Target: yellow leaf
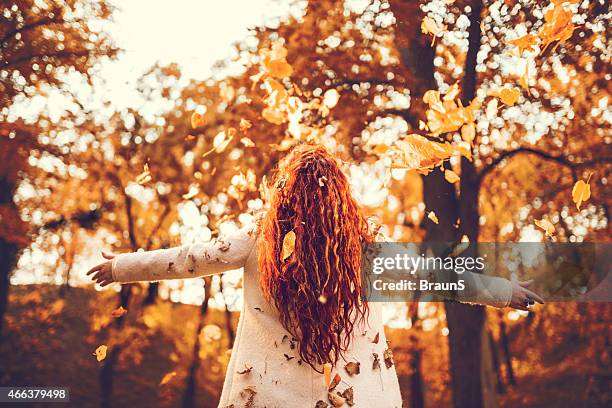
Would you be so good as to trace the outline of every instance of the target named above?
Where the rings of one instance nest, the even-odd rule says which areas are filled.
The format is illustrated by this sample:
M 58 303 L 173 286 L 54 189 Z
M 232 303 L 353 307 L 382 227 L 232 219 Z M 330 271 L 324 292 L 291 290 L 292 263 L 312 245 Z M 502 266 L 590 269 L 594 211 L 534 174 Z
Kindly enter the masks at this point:
M 278 125 L 279 125 L 285 122 L 286 118 L 286 114 L 284 112 L 273 109 L 269 107 L 267 107 L 262 111 L 262 115 L 264 119 L 271 123 Z
M 331 382 L 331 369 L 332 367 L 330 363 L 326 363 L 325 365 L 324 363 L 324 369 L 325 383 L 325 387 L 328 388 Z
M 171 371 L 173 372 L 166 373 L 161 380 L 159 384 L 161 386 L 162 386 L 170 382 L 177 374 L 175 371 Z
M 505 104 L 509 106 L 513 106 L 517 101 L 520 95 L 520 90 L 516 88 L 503 88 L 499 93 L 499 97 L 501 101 Z
M 470 144 L 470 146 L 473 142 L 475 138 L 475 124 L 472 122 L 466 124 L 461 128 L 461 132 L 462 140 Z
M 437 216 L 434 211 L 430 211 L 427 216 L 430 220 L 436 224 L 439 224 L 439 221 Z
M 127 315 L 127 310 L 122 307 L 124 306 L 120 306 L 120 307 L 112 311 L 111 315 L 113 316 L 111 317 L 118 318 L 124 316 L 126 313 Z
M 284 236 L 282 246 L 281 261 L 285 261 L 287 258 L 291 256 L 294 251 L 295 247 L 296 235 L 294 231 L 290 231 Z
M 240 139 L 241 143 L 246 147 L 251 147 L 255 146 L 255 144 L 251 139 L 247 137 L 244 137 Z
M 204 113 L 196 111 L 192 113 L 191 120 L 191 125 L 194 129 L 204 125 L 205 123 L 204 117 Z
M 108 349 L 106 345 L 101 345 L 95 350 L 96 351 L 92 354 L 95 355 L 98 362 L 99 362 L 105 359 L 106 358 L 107 350 Z
M 252 127 L 252 123 L 248 120 L 243 118 L 241 118 L 239 126 L 240 131 L 245 132 L 250 128 Z
M 454 183 L 460 180 L 460 178 L 454 171 L 447 169 L 446 169 L 444 173 L 445 179 L 450 183 Z
M 541 219 L 543 220 L 535 220 L 535 225 L 545 231 L 546 236 L 552 237 L 555 231 L 555 228 L 553 224 L 549 221 L 545 219 Z
M 270 76 L 278 78 L 285 78 L 291 75 L 294 69 L 286 62 L 287 51 L 281 41 L 277 41 L 272 44 L 271 49 L 262 49 L 260 52 L 260 56 L 262 61 L 262 65 L 264 69 Z
M 572 192 L 572 198 L 578 210 L 579 210 L 582 203 L 586 201 L 590 198 L 591 194 L 590 186 L 589 182 L 592 174 L 589 174 L 588 178 L 586 183 L 582 180 L 577 181 L 574 186 Z
M 137 177 L 136 182 L 141 185 L 143 185 L 147 183 L 152 179 L 148 164 L 146 163 L 145 162 L 143 172 Z
M 573 12 L 563 6 L 563 2 L 557 2 L 553 8 L 544 14 L 545 24 L 540 29 L 538 34 L 543 43 L 542 52 L 553 42 L 557 41 L 557 46 L 571 37 L 575 28 L 572 22 Z

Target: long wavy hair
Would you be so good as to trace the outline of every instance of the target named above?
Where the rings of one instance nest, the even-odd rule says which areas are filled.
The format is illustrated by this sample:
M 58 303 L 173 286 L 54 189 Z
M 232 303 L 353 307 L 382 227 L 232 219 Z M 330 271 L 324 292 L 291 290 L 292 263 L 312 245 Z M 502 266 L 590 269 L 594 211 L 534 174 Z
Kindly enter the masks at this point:
M 258 264 L 261 276 L 260 282 L 264 297 L 279 310 L 281 323 L 299 342 L 299 353 L 301 360 L 320 372 L 323 364 L 330 363 L 335 365 L 349 346 L 356 323 L 367 319 L 368 307 L 366 302 L 361 299 L 361 280 L 362 244 L 373 240 L 367 222 L 350 192 L 349 182 L 332 155 L 323 146 L 307 145 L 298 145 L 279 163 L 275 186 L 271 200 L 271 207 L 261 222 L 261 238 L 258 244 Z M 283 260 L 283 242 L 286 235 L 292 231 L 295 235 L 295 247 L 290 256 Z

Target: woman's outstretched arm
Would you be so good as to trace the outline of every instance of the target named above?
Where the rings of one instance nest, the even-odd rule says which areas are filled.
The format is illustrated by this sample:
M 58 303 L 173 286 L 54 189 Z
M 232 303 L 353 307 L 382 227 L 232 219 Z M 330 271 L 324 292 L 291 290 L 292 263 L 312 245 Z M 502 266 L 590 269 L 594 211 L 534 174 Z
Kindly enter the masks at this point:
M 92 276 L 92 279 L 102 286 L 115 282 L 126 283 L 140 281 L 152 281 L 172 279 L 190 278 L 221 273 L 244 266 L 246 260 L 254 246 L 256 238 L 256 227 L 244 228 L 230 235 L 217 238 L 208 242 L 152 251 L 128 253 L 115 256 L 110 254 L 102 254 L 108 260 L 95 266 L 89 270 L 87 274 Z

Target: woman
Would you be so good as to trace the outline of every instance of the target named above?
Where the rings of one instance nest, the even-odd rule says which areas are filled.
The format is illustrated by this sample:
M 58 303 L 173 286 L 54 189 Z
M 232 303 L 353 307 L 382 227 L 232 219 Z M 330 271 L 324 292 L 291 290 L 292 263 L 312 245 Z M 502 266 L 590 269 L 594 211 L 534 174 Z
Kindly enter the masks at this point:
M 373 242 L 373 233 L 351 195 L 348 181 L 335 160 L 322 146 L 300 145 L 281 161 L 270 209 L 258 226 L 241 230 L 230 237 L 216 239 L 211 242 L 168 249 L 119 255 L 91 269 L 93 279 L 103 286 L 116 282 L 151 281 L 204 276 L 244 267 L 244 303 L 220 401 L 219 407 L 311 407 L 344 406 L 367 407 L 402 407 L 402 402 L 395 368 L 384 334 L 380 303 L 362 301 L 360 272 L 363 243 Z M 503 279 L 503 284 L 490 298 L 493 305 L 523 308 L 535 299 L 542 300 L 521 286 Z

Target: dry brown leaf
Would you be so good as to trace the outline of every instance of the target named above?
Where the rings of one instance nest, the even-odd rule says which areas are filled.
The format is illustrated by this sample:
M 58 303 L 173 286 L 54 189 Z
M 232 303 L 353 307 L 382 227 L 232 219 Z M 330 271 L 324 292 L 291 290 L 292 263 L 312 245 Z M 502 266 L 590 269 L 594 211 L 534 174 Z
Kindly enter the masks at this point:
M 330 405 L 321 400 L 320 400 L 316 402 L 315 408 L 328 408 L 329 406 Z
M 373 359 L 372 369 L 375 370 L 380 368 L 380 358 L 378 354 L 376 353 L 372 353 Z
M 253 368 L 252 366 L 247 366 L 245 363 L 245 368 L 243 370 L 237 371 L 237 374 L 242 375 L 250 374 Z
M 353 406 L 354 404 L 354 392 L 352 387 L 350 387 L 346 389 L 340 394 L 346 401 L 346 404 L 349 406 Z
M 340 394 L 336 393 L 329 392 L 328 394 L 328 398 L 332 405 L 337 408 L 342 407 L 345 403 L 346 401 Z
M 281 261 L 284 262 L 287 258 L 291 256 L 295 249 L 296 235 L 294 231 L 289 231 L 284 237 L 283 239 L 281 257 Z
M 337 373 L 336 373 L 328 387 L 328 391 L 331 391 L 340 383 L 341 379 L 340 375 Z
M 391 349 L 389 348 L 387 348 L 384 352 L 384 354 L 383 355 L 386 367 L 389 368 L 394 365 L 393 353 Z
M 380 335 L 380 332 L 377 332 L 373 340 L 372 339 L 372 343 L 377 344 L 378 344 Z
M 360 372 L 360 363 L 358 362 L 350 362 L 345 365 L 345 369 L 349 375 L 353 376 L 354 375 L 358 375 Z

